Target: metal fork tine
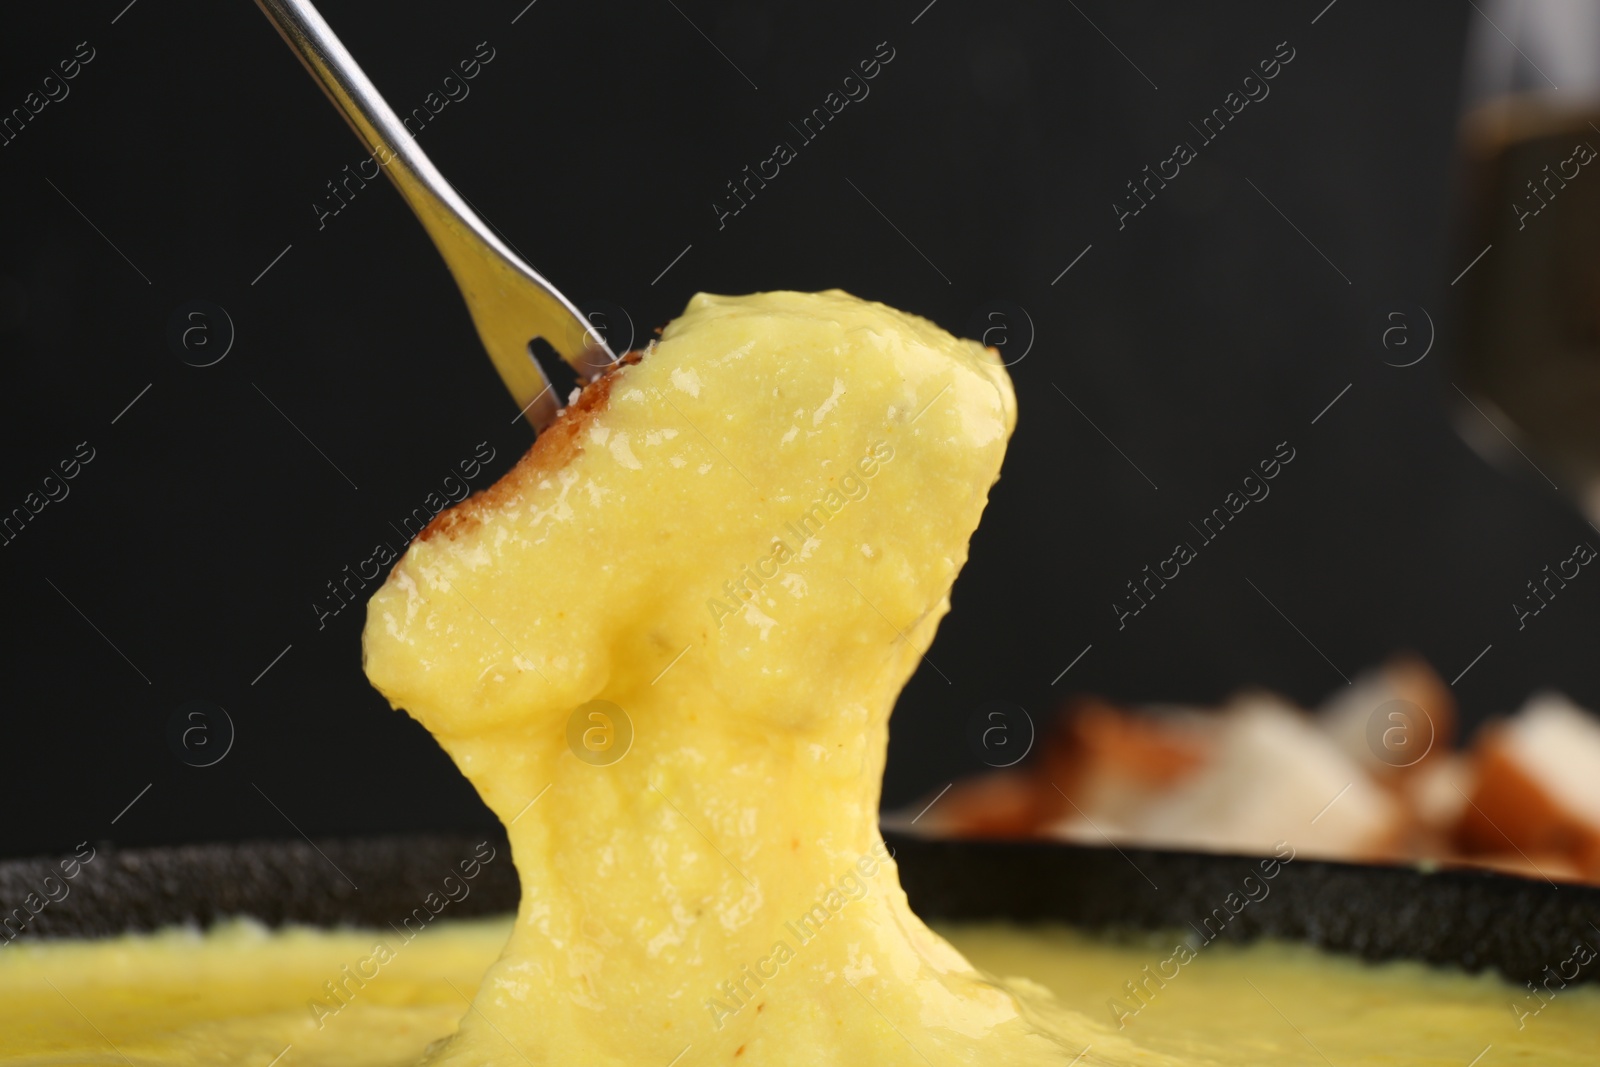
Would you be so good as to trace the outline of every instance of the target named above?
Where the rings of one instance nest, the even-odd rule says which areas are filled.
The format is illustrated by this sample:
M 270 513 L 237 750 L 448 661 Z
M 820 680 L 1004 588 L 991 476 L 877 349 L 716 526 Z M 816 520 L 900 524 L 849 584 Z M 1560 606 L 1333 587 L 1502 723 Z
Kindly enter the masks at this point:
M 457 281 L 482 342 L 522 414 L 538 431 L 550 426 L 562 409 L 548 376 L 527 345 L 535 338 L 543 338 L 587 381 L 617 360 L 605 341 L 566 297 L 502 242 L 442 176 L 309 0 L 256 0 L 258 4 L 368 148 L 422 223 Z

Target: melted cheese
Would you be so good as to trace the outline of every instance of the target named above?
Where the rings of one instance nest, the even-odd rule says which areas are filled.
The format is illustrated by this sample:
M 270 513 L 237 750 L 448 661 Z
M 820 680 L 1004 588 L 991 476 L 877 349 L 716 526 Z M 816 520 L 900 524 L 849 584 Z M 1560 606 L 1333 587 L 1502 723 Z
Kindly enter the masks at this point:
M 533 1064 L 666 1065 L 691 1046 L 698 1060 L 777 1064 L 1066 1063 L 1091 1030 L 984 977 L 910 912 L 875 827 L 890 708 L 931 641 L 1016 420 L 1013 393 L 1002 367 L 986 349 L 890 308 L 836 292 L 695 298 L 644 358 L 609 382 L 609 397 L 570 432 L 569 455 L 538 447 L 484 499 L 471 501 L 413 546 L 369 605 L 365 666 L 376 687 L 430 730 L 507 826 L 524 893 L 512 939 L 438 1063 L 487 1064 L 513 1044 Z
M 229 923 L 206 935 L 176 930 L 89 943 L 15 943 L 0 951 L 0 1067 L 224 1067 L 413 1067 L 433 1043 L 448 1038 L 510 932 L 511 919 L 441 923 L 406 943 L 388 931 L 267 931 L 253 923 Z M 1027 976 L 1050 988 L 1061 1002 L 1111 1022 L 1110 1001 L 1137 1010 L 1121 1033 L 1137 1051 L 1106 1052 L 1097 1040 L 1080 1062 L 1085 1065 L 1178 1062 L 1194 1067 L 1259 1067 L 1387 1064 L 1393 1067 L 1464 1067 L 1491 1045 L 1479 1065 L 1519 1063 L 1572 1067 L 1594 1063 L 1594 1035 L 1600 1030 L 1600 988 L 1558 989 L 1537 1014 L 1520 1017 L 1510 1009 L 1541 1003 L 1496 977 L 1402 963 L 1371 965 L 1300 946 L 1266 942 L 1242 948 L 1218 942 L 1162 986 L 1146 985 L 1141 1002 L 1128 994 L 1125 983 L 1143 981 L 1143 968 L 1171 956 L 1180 934 L 1114 942 L 1059 930 L 980 926 L 943 929 L 950 942 L 985 972 Z M 359 984 L 345 979 L 382 942 L 394 952 L 374 977 Z M 727 1062 L 691 1047 L 676 1067 Z M 492 1061 L 508 1067 L 526 1062 L 504 1043 Z M 797 1048 L 791 1061 L 815 1063 Z
M 7 1067 L 224 1067 L 266 1067 L 282 1054 L 275 1067 L 398 1067 L 416 1064 L 429 1044 L 449 1036 L 506 936 L 505 921 L 455 922 L 428 928 L 407 945 L 389 931 L 270 931 L 255 922 L 231 921 L 204 935 L 186 928 L 91 942 L 13 942 L 0 951 L 0 1063 Z M 381 942 L 394 956 L 379 969 L 365 968 L 371 979 L 349 979 Z

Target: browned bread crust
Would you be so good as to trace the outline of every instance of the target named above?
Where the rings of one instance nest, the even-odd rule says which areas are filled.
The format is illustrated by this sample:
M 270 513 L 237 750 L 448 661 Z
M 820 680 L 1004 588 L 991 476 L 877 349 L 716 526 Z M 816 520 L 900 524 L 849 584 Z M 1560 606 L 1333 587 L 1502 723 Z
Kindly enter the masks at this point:
M 517 491 L 536 482 L 541 475 L 558 470 L 570 463 L 581 450 L 580 435 L 607 405 L 612 388 L 628 366 L 636 364 L 643 358 L 643 352 L 629 351 L 597 377 L 586 384 L 578 397 L 551 426 L 539 434 L 531 447 L 506 474 L 494 483 L 438 514 L 418 535 L 417 541 L 427 541 L 439 536 L 452 540 L 480 526 L 484 516 L 504 506 Z

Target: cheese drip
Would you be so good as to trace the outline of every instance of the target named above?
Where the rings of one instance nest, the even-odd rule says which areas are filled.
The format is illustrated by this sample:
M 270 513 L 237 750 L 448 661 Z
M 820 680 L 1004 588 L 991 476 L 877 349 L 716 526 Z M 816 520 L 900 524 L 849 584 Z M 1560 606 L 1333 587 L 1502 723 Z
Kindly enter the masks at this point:
M 823 1065 L 1069 1064 L 1091 1040 L 1102 1063 L 1128 1047 L 1109 1027 L 1060 1010 L 1037 988 L 1024 995 L 981 974 L 910 911 L 876 827 L 890 708 L 933 638 L 1015 422 L 1014 391 L 993 353 L 907 314 L 834 291 L 697 297 L 641 359 L 598 382 L 500 483 L 443 516 L 414 544 L 370 602 L 364 644 L 369 679 L 436 737 L 507 827 L 523 891 L 514 931 L 454 1036 L 432 1052 L 430 1062 L 650 1067 L 712 1063 Z

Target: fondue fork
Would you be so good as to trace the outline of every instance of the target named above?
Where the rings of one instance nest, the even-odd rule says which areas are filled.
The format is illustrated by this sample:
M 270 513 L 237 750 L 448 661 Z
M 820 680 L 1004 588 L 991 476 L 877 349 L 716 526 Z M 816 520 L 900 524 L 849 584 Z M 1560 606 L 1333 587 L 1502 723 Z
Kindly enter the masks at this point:
M 617 360 L 600 334 L 564 295 L 504 244 L 444 178 L 309 0 L 256 0 L 263 11 L 367 147 L 419 219 L 454 276 L 488 355 L 527 420 L 541 432 L 560 414 L 561 401 L 529 345 L 541 337 L 587 381 Z

